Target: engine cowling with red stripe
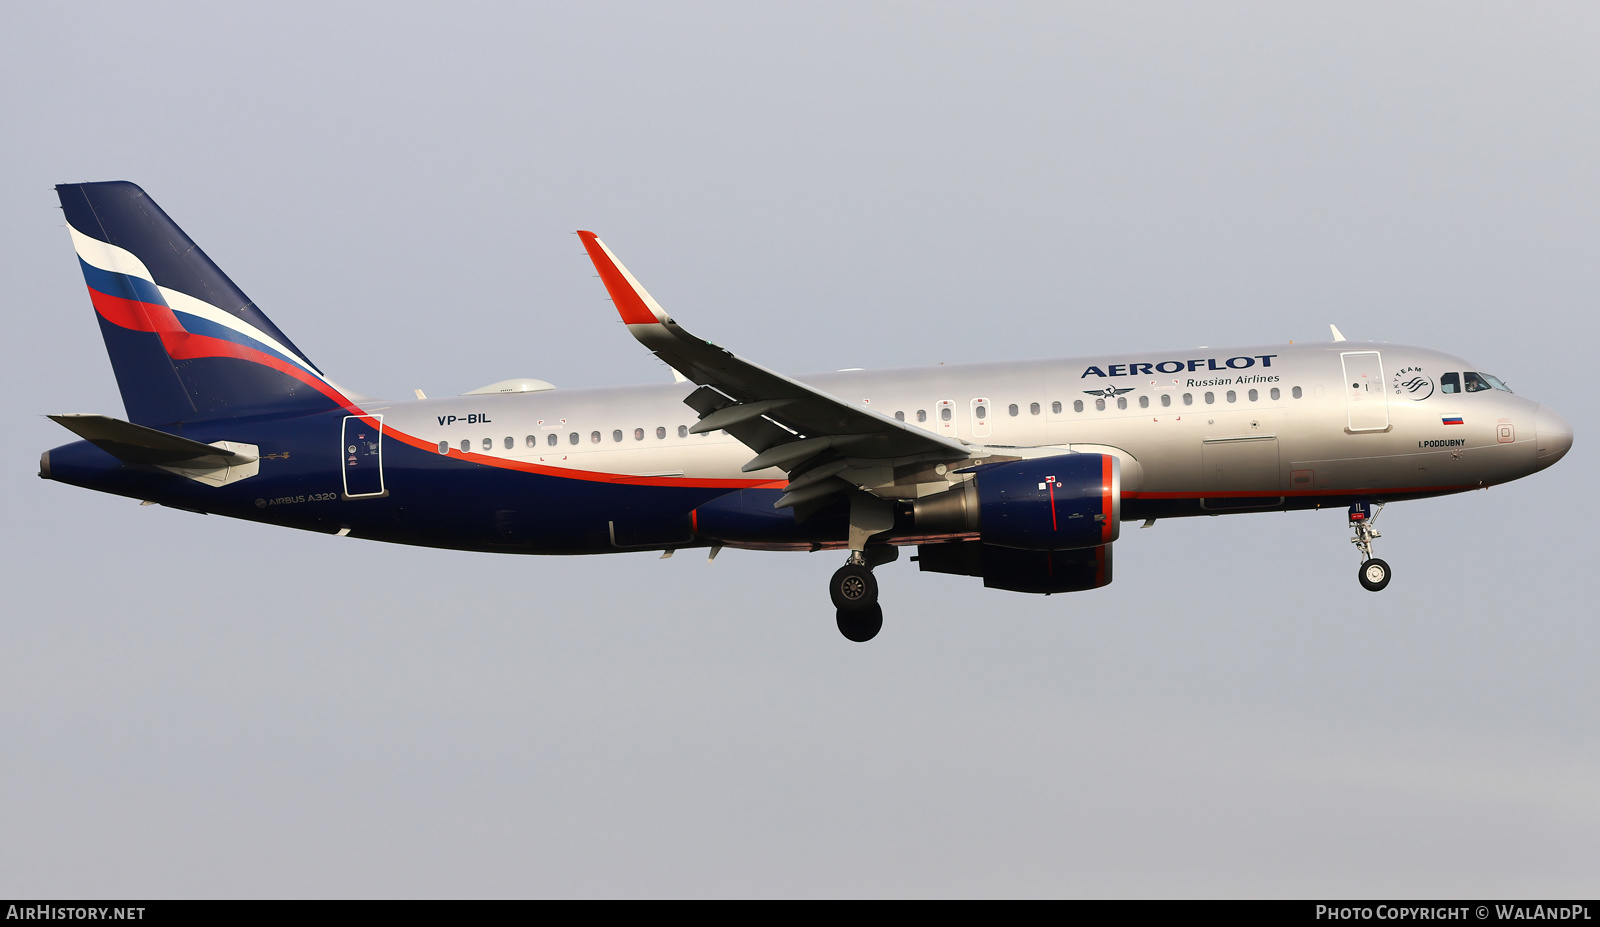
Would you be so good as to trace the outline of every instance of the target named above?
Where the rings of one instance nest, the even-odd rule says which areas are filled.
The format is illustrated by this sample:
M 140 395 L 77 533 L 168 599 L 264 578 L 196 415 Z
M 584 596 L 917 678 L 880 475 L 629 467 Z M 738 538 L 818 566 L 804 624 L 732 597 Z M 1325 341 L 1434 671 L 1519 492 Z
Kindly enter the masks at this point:
M 1065 550 L 1098 547 L 1116 541 L 1120 528 L 1120 462 L 1115 456 L 1098 454 L 1070 454 L 992 464 L 976 468 L 972 480 L 947 492 L 917 500 L 914 510 L 918 530 L 977 531 L 984 544 L 1023 550 Z

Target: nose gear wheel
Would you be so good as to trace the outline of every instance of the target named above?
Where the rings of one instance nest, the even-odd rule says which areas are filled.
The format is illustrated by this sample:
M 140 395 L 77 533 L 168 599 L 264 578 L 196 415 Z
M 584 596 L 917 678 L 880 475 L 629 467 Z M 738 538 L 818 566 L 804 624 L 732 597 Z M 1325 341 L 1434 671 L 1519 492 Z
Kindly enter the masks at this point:
M 1384 560 L 1374 558 L 1366 560 L 1362 563 L 1358 574 L 1358 578 L 1362 586 L 1369 591 L 1375 592 L 1380 591 L 1386 587 L 1393 576 L 1389 566 Z

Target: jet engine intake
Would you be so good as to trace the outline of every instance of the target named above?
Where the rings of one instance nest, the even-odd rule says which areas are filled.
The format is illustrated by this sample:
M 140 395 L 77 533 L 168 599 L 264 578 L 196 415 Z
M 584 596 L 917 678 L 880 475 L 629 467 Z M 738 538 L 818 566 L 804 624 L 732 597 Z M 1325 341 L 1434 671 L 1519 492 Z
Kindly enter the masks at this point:
M 1120 526 L 1121 466 L 1117 456 L 1098 454 L 1069 454 L 986 465 L 976 469 L 973 478 L 945 492 L 919 498 L 912 505 L 917 530 L 978 533 L 983 544 L 1023 550 L 1068 550 L 1103 546 L 1118 539 Z

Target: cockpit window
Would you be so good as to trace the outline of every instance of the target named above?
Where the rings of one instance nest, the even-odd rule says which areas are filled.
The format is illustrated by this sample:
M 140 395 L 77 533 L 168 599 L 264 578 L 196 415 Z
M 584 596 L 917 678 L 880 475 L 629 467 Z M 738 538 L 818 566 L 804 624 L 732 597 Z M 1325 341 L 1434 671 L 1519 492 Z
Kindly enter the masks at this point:
M 1493 388 L 1489 382 L 1479 373 L 1471 371 L 1465 371 L 1464 376 L 1465 392 L 1471 392 L 1486 391 Z
M 1495 376 L 1485 373 L 1478 374 L 1489 383 L 1493 388 L 1510 393 L 1511 389 Z
M 1459 393 L 1461 391 L 1459 374 L 1454 372 L 1448 372 L 1441 375 L 1441 392 L 1447 394 Z

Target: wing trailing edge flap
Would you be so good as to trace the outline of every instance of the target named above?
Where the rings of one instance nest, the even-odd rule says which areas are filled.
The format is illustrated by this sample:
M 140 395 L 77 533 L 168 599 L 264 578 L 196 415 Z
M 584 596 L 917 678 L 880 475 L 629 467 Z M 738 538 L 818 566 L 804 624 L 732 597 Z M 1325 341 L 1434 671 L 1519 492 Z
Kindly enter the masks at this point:
M 776 507 L 810 508 L 833 493 L 855 486 L 887 498 L 923 495 L 919 482 L 934 490 L 949 486 L 944 477 L 933 473 L 935 465 L 968 459 L 974 451 L 967 444 L 914 427 L 868 408 L 845 401 L 735 355 L 684 330 L 670 317 L 593 233 L 577 232 L 623 321 L 638 342 L 699 387 L 683 400 L 701 417 L 694 433 L 724 430 L 758 455 L 742 468 L 746 473 L 777 466 L 791 479 Z M 824 467 L 829 472 L 808 482 L 805 477 Z

